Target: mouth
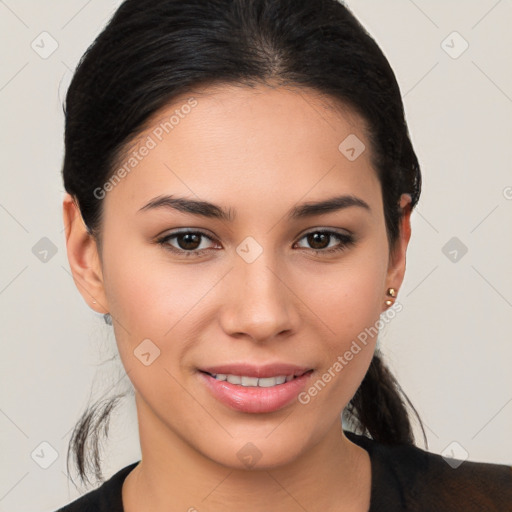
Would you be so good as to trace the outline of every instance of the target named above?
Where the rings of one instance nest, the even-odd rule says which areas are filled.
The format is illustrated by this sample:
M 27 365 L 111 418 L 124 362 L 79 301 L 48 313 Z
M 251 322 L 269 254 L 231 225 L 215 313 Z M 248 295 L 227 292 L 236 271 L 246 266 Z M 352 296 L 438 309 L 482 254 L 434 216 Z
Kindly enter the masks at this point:
M 202 382 L 213 397 L 226 406 L 239 412 L 252 413 L 267 413 L 277 411 L 292 403 L 307 384 L 310 379 L 314 369 L 289 365 L 273 365 L 257 367 L 244 364 L 240 365 L 219 366 L 212 368 L 199 369 L 198 374 Z

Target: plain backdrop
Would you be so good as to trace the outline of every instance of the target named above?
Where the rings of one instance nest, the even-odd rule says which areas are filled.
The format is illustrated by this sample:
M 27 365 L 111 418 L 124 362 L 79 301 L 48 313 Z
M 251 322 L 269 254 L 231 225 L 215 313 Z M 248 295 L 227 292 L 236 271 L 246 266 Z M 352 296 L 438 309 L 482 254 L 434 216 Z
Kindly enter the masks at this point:
M 424 420 L 430 451 L 478 461 L 512 464 L 512 380 L 511 376 L 512 342 L 510 327 L 512 316 L 512 128 L 512 2 L 508 0 L 353 0 L 346 2 L 381 47 L 396 74 L 403 96 L 410 133 L 423 172 L 423 193 L 412 219 L 413 233 L 408 252 L 406 277 L 398 297 L 404 308 L 380 333 L 379 344 L 392 370 Z M 119 2 L 92 0 L 0 0 L 0 51 L 1 159 L 0 218 L 2 249 L 0 277 L 1 338 L 2 342 L 0 424 L 2 461 L 0 485 L 0 511 L 52 511 L 91 489 L 75 488 L 66 477 L 66 450 L 72 428 L 89 401 L 131 388 L 116 355 L 112 329 L 86 305 L 71 279 L 66 253 L 62 218 L 63 98 L 77 61 L 103 27 Z M 133 399 L 129 394 L 112 419 L 109 443 L 105 444 L 104 477 L 141 458 Z M 421 432 L 416 429 L 418 446 L 423 447 Z

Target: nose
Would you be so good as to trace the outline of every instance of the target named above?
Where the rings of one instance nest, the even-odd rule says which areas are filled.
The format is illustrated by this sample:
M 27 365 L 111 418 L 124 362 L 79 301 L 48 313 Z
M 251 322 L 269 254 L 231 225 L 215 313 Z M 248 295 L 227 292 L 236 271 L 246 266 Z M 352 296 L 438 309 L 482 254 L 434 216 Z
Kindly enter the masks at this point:
M 224 283 L 222 304 L 220 312 L 220 322 L 224 332 L 231 336 L 241 338 L 248 338 L 255 342 L 265 342 L 289 336 L 297 331 L 301 317 L 298 310 L 300 301 L 293 291 L 293 286 L 287 273 L 282 270 L 282 266 L 276 265 L 275 258 L 271 257 L 270 251 L 264 251 L 255 261 L 249 263 L 240 258 L 235 259 L 235 266 L 228 275 Z

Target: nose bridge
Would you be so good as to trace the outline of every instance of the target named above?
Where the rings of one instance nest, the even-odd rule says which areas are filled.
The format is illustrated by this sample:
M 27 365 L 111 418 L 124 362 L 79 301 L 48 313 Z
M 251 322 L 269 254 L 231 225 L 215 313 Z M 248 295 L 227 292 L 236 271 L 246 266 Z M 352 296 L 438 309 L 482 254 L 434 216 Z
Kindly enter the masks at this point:
M 221 315 L 224 329 L 230 334 L 245 334 L 256 340 L 264 341 L 275 336 L 284 331 L 295 328 L 298 316 L 294 308 L 294 302 L 289 289 L 285 285 L 278 269 L 283 267 L 275 256 L 275 251 L 262 247 L 253 240 L 246 240 L 239 245 L 235 259 L 234 268 L 230 275 L 230 279 L 227 292 L 228 298 L 224 304 L 224 310 Z

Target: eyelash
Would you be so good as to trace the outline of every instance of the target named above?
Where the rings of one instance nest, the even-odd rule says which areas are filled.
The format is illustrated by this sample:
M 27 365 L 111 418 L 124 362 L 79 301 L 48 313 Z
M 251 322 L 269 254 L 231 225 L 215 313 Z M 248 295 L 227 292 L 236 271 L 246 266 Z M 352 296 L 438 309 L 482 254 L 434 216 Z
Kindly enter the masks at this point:
M 184 230 L 166 235 L 157 240 L 157 243 L 166 249 L 174 253 L 188 257 L 199 257 L 210 249 L 191 250 L 189 251 L 175 248 L 168 243 L 169 240 L 176 238 L 181 235 L 194 234 L 199 235 L 213 242 L 213 238 L 201 231 Z M 355 244 L 354 236 L 327 230 L 315 230 L 304 234 L 299 240 L 299 241 L 311 234 L 323 234 L 333 236 L 338 239 L 341 243 L 333 248 L 327 249 L 310 249 L 314 254 L 319 255 L 338 253 L 343 251 Z

